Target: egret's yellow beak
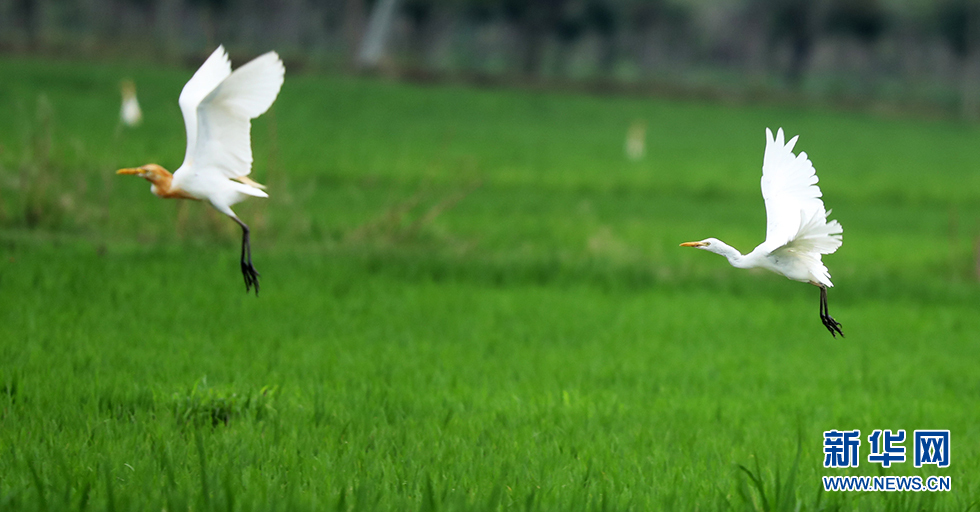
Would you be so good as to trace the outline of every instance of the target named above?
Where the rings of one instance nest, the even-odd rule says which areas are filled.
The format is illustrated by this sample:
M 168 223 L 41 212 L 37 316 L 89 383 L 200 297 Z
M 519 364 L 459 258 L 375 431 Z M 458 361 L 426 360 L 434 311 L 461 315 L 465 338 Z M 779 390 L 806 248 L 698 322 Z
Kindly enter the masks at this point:
M 680 246 L 683 247 L 696 247 L 694 248 L 703 247 L 709 245 L 708 243 L 698 241 L 696 242 L 689 242 L 681 243 Z
M 138 175 L 144 172 L 141 168 L 125 168 L 117 170 L 116 175 Z

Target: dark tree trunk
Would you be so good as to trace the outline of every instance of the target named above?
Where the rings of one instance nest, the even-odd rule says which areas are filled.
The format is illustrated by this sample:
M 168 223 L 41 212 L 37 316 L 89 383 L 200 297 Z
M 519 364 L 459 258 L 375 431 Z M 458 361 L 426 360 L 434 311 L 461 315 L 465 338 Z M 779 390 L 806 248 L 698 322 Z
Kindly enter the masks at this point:
M 974 121 L 980 118 L 980 7 L 970 1 L 965 9 L 964 30 L 962 75 L 960 87 L 961 99 L 961 114 L 964 119 Z
M 366 19 L 366 0 L 345 0 L 345 7 L 343 29 L 348 51 L 348 57 L 350 62 L 354 62 L 363 37 L 364 28 Z
M 368 69 L 377 69 L 381 64 L 386 54 L 386 45 L 393 27 L 399 0 L 378 0 L 372 9 L 358 53 L 356 63 L 359 68 Z
M 791 41 L 791 55 L 789 65 L 787 69 L 786 76 L 787 81 L 792 87 L 797 88 L 801 85 L 805 73 L 808 67 L 813 45 L 813 39 L 809 34 L 801 33 Z
M 524 50 L 521 62 L 521 71 L 526 76 L 535 77 L 540 75 L 547 40 L 557 24 L 567 0 L 528 0 L 520 25 Z
M 539 24 L 532 22 L 526 22 L 522 28 L 523 38 L 523 50 L 521 62 L 521 72 L 526 76 L 538 76 L 540 73 L 545 42 L 545 35 L 542 28 Z

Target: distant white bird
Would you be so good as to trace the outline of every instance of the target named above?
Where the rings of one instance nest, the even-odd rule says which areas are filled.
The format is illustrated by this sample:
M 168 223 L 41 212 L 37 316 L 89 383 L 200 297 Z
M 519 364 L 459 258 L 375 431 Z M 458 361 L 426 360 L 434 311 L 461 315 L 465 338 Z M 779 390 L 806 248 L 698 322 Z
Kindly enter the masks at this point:
M 252 162 L 249 121 L 267 111 L 276 99 L 284 79 L 284 66 L 276 52 L 268 52 L 233 71 L 223 46 L 219 46 L 185 85 L 178 100 L 184 118 L 187 135 L 187 147 L 183 164 L 172 175 L 159 165 L 149 164 L 136 168 L 120 169 L 117 174 L 137 175 L 152 182 L 151 191 L 160 198 L 178 198 L 206 200 L 219 211 L 227 215 L 240 225 L 243 231 L 241 265 L 247 292 L 253 284 L 257 295 L 259 288 L 258 273 L 252 263 L 248 226 L 237 217 L 230 207 L 249 197 L 268 197 L 263 186 L 248 178 Z
M 141 124 L 143 117 L 142 112 L 136 94 L 135 84 L 130 80 L 124 80 L 121 85 L 122 101 L 120 112 L 120 119 L 123 124 L 130 127 L 134 127 Z
M 820 288 L 820 320 L 835 338 L 837 333 L 843 337 L 840 324 L 830 316 L 827 306 L 827 288 L 832 286 L 829 273 L 821 260 L 821 255 L 835 252 L 842 244 L 842 226 L 835 220 L 826 220 L 830 212 L 825 210 L 815 170 L 805 152 L 795 155 L 792 151 L 798 138 L 794 137 L 785 144 L 783 129 L 778 129 L 776 136 L 768 128 L 761 186 L 767 214 L 767 227 L 766 240 L 747 255 L 714 238 L 679 244 L 685 247 L 695 247 L 725 256 L 731 265 L 737 268 L 764 268 L 793 280 L 810 283 Z
M 628 158 L 633 161 L 640 161 L 645 155 L 646 129 L 646 123 L 642 121 L 635 121 L 628 130 L 624 149 Z

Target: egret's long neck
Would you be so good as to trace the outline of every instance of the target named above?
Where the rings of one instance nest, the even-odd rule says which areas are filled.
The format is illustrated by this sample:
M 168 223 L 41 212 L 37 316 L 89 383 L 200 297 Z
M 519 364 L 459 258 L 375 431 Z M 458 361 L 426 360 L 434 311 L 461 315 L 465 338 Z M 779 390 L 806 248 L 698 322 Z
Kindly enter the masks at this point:
M 177 187 L 173 186 L 173 176 L 170 172 L 161 168 L 153 173 L 149 179 L 153 185 L 150 190 L 157 196 L 163 198 L 175 198 L 196 199 Z
M 744 257 L 739 251 L 728 245 L 723 242 L 718 241 L 713 243 L 705 249 L 709 251 L 726 257 L 729 262 L 733 267 L 740 268 L 746 268 Z

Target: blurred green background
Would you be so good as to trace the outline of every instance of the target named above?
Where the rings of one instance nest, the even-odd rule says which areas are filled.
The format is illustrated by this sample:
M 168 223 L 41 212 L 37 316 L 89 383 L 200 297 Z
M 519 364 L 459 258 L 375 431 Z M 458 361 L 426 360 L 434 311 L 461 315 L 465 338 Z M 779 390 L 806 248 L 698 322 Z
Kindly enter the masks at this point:
M 220 43 L 234 56 L 245 58 L 276 48 L 292 71 L 371 72 L 424 83 L 519 84 L 561 89 L 640 93 L 744 101 L 827 104 L 892 111 L 915 111 L 926 114 L 949 113 L 976 120 L 980 115 L 980 3 L 970 0 L 220 0 L 0 0 L 0 53 L 19 55 L 54 55 L 70 58 L 163 62 L 195 67 Z
M 968 510 L 980 497 L 976 353 L 980 318 L 980 165 L 968 49 L 949 34 L 972 34 L 972 4 L 814 3 L 815 12 L 792 2 L 530 2 L 522 9 L 506 2 L 171 2 L 6 2 L 0 8 L 0 510 Z M 144 180 L 114 175 L 115 169 L 155 162 L 173 171 L 180 165 L 186 140 L 176 100 L 182 86 L 217 42 L 227 42 L 235 67 L 272 48 L 286 58 L 287 78 L 274 108 L 253 122 L 254 179 L 269 186 L 270 199 L 240 203 L 235 210 L 253 229 L 254 262 L 263 277 L 260 297 L 245 295 L 238 265 L 239 227 L 203 203 L 155 199 Z M 747 253 L 765 237 L 765 211 L 759 187 L 766 126 L 796 135 L 817 169 L 826 205 L 844 227 L 844 246 L 824 259 L 834 279 L 829 306 L 848 337 L 833 339 L 818 321 L 818 290 L 769 273 L 732 269 L 722 258 L 676 246 L 713 235 Z M 867 463 L 867 436 L 873 430 L 951 429 L 952 464 L 946 469 Z M 951 475 L 950 493 L 834 493 L 822 491 L 820 475 Z M 862 429 L 861 466 L 850 470 L 823 469 L 823 431 Z M 875 7 L 888 20 L 872 39 L 829 29 L 832 14 L 850 5 Z M 124 78 L 135 82 L 145 119 L 138 128 L 119 123 L 119 85 Z M 765 42 L 752 69 L 746 53 L 718 54 L 731 31 Z M 381 52 L 367 43 L 372 18 L 385 9 L 394 14 L 380 26 Z M 443 20 L 450 28 L 422 40 L 412 20 Z M 677 32 L 638 29 L 645 8 L 654 13 Z M 617 49 L 609 69 L 598 59 L 603 25 Z M 530 26 L 543 37 L 536 58 L 520 34 Z M 791 34 L 820 35 L 798 59 Z M 760 11 L 765 29 L 740 29 Z

